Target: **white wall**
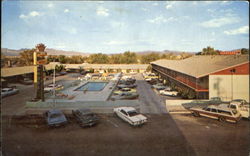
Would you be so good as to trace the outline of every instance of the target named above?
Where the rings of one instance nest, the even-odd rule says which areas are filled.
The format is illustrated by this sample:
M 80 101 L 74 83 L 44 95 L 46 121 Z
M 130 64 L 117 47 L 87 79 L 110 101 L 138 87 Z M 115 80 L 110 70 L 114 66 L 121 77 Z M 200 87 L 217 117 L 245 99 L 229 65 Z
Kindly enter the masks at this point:
M 235 99 L 244 99 L 248 101 L 249 101 L 249 75 L 209 75 L 209 98 L 214 97 L 221 97 L 223 100 L 228 101 L 232 100 L 232 98 Z M 233 89 L 233 94 L 232 92 Z

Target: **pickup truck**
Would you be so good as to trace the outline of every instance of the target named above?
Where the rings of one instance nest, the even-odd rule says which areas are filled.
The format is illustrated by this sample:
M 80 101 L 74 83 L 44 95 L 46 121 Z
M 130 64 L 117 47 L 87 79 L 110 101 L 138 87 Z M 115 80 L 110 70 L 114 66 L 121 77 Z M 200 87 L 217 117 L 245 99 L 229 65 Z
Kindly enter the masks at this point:
M 221 104 L 218 106 L 222 107 L 229 108 L 240 113 L 242 117 L 242 118 L 246 118 L 250 120 L 249 108 L 250 106 L 245 100 L 239 99 L 235 99 L 237 100 L 233 100 L 228 104 Z

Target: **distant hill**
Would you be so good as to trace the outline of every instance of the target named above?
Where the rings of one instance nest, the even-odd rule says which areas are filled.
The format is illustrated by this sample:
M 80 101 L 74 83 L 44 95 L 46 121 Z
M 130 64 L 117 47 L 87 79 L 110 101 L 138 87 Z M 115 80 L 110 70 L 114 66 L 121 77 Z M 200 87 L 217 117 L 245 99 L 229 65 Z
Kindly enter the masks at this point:
M 148 51 L 144 51 L 136 52 L 138 56 L 139 55 L 146 55 L 151 53 L 166 54 L 173 53 L 171 54 L 178 55 L 184 52 L 187 53 L 194 54 L 197 52 L 193 52 L 181 51 L 168 50 L 160 51 L 156 51 L 150 50 Z
M 61 55 L 70 56 L 74 55 L 89 56 L 90 54 L 91 53 L 86 53 L 71 51 L 58 50 L 49 48 L 46 48 L 45 52 L 46 51 L 48 55 Z M 6 56 L 17 56 L 26 49 L 15 50 L 6 48 L 1 48 L 1 53 L 5 55 Z

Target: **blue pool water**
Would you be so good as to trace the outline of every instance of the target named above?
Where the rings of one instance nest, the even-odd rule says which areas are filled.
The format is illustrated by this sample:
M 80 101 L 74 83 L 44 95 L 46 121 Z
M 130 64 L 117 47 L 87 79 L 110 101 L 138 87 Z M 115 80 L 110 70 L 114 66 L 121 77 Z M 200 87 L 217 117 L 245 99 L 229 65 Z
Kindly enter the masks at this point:
M 87 83 L 77 88 L 75 91 L 85 91 L 83 90 L 90 91 L 100 91 L 104 89 L 104 88 L 107 84 L 107 82 L 87 82 Z

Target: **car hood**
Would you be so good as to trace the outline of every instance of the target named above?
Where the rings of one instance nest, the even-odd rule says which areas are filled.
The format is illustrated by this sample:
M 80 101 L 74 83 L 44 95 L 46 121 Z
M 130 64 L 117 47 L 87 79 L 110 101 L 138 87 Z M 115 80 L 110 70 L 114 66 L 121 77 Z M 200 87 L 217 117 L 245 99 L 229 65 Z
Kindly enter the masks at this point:
M 145 120 L 146 120 L 148 119 L 144 116 L 140 114 L 135 116 L 130 117 L 130 119 L 134 122 Z
M 65 122 L 67 121 L 65 117 L 63 116 L 55 118 L 49 118 L 48 121 L 49 124 L 55 124 Z

